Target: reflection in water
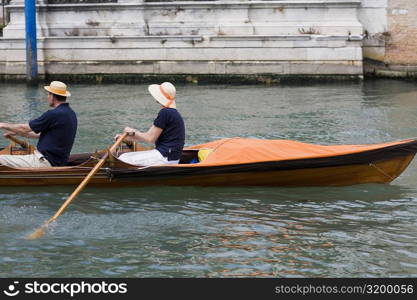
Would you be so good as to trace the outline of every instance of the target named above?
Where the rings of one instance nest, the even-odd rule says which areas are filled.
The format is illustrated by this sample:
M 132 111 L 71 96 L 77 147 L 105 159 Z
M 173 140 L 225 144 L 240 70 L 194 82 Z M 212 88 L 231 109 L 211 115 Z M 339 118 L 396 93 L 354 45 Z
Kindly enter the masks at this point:
M 0 276 L 9 277 L 252 277 L 412 277 L 417 275 L 417 225 L 417 170 L 415 160 L 406 171 L 390 185 L 363 185 L 333 188 L 223 188 L 175 187 L 108 189 L 88 188 L 79 195 L 57 222 L 51 225 L 43 239 L 29 242 L 22 238 L 52 216 L 72 191 L 71 187 L 26 188 L 0 187 Z M 237 136 L 280 139 L 285 138 L 315 143 L 375 143 L 417 136 L 415 100 L 416 84 L 391 81 L 367 81 L 360 84 L 340 84 L 300 86 L 178 86 L 178 106 L 185 119 L 188 145 L 225 137 Z M 127 126 L 148 129 L 158 109 L 148 96 L 145 85 L 70 85 L 72 106 L 78 112 L 80 126 L 74 152 L 90 151 L 110 146 L 113 135 Z M 42 89 L 31 90 L 20 84 L 0 84 L 0 121 L 19 122 L 33 118 L 48 109 Z

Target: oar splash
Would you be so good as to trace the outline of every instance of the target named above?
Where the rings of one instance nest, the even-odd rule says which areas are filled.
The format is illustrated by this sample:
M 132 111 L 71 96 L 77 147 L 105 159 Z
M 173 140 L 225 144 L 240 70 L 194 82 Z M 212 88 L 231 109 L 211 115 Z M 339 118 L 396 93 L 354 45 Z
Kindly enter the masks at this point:
M 109 155 L 109 152 L 113 152 L 122 142 L 126 137 L 129 133 L 123 133 L 117 140 L 110 149 L 99 161 L 82 182 L 78 186 L 62 205 L 56 213 L 50 219 L 25 238 L 31 240 L 37 239 L 41 237 L 45 234 L 45 231 L 50 223 L 56 220 L 81 191 L 85 187 L 106 161 Z

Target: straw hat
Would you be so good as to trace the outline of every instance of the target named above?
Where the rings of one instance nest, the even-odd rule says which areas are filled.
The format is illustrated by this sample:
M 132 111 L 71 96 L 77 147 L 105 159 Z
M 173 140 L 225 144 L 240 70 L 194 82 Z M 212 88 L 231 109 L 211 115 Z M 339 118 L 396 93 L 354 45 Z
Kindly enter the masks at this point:
M 45 89 L 49 92 L 53 94 L 61 96 L 70 97 L 71 95 L 69 91 L 67 91 L 67 86 L 63 82 L 57 81 L 52 81 L 49 86 L 44 86 Z
M 156 84 L 153 84 L 148 87 L 149 92 L 153 96 L 155 100 L 165 107 L 170 108 L 176 108 L 175 95 L 176 97 L 176 89 L 174 85 L 169 82 L 165 82 L 160 85 Z

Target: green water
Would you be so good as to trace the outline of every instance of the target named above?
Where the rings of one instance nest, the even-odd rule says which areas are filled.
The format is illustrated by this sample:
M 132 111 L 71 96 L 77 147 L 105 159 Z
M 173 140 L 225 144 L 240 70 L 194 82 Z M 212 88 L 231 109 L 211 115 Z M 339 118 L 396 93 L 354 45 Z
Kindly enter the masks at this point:
M 52 216 L 70 193 L 73 187 L 0 188 L 0 277 L 339 277 L 417 277 L 417 165 L 413 161 L 408 169 L 389 185 L 362 185 L 333 188 L 229 188 L 172 187 L 111 189 L 87 188 L 49 229 L 43 239 L 27 242 L 23 237 Z M 352 144 L 375 143 L 417 137 L 417 83 L 386 80 L 354 83 L 272 86 L 187 85 L 178 87 L 177 105 L 186 122 L 186 144 L 190 145 L 221 138 L 237 136 L 276 139 L 291 139 L 310 143 Z M 113 137 L 126 126 L 147 130 L 158 111 L 158 105 L 148 96 L 146 85 L 70 85 L 72 108 L 78 112 L 79 130 L 73 152 L 91 151 L 112 145 Z M 42 89 L 28 88 L 23 84 L 0 83 L 0 122 L 25 122 L 48 109 Z

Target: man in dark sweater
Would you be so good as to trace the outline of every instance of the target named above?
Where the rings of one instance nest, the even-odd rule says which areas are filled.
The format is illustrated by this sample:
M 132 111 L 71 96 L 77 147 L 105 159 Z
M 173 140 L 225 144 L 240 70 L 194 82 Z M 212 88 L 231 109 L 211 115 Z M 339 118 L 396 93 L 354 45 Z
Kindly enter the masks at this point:
M 7 123 L 0 123 L 0 128 L 5 131 L 4 135 L 17 135 L 32 138 L 38 138 L 37 148 L 32 155 L 0 155 L 0 164 L 3 165 L 16 168 L 37 168 L 66 165 L 75 139 L 77 128 L 77 118 L 75 113 L 70 107 L 66 100 L 71 94 L 67 91 L 67 87 L 64 83 L 57 81 L 53 81 L 50 85 L 44 87 L 48 92 L 47 104 L 54 109 L 49 110 L 36 119 L 32 120 L 28 123 L 17 124 Z
M 143 133 L 135 129 L 128 127 L 124 128 L 124 132 L 135 133 L 126 138 L 127 141 L 143 141 L 150 144 L 155 144 L 155 149 L 147 151 L 130 152 L 121 155 L 118 159 L 130 164 L 144 166 L 166 164 L 177 164 L 181 157 L 185 139 L 185 128 L 183 118 L 177 110 L 175 101 L 176 89 L 174 85 L 168 82 L 165 82 L 160 85 L 156 84 L 150 85 L 148 89 L 153 98 L 161 105 L 161 109 L 149 130 Z

